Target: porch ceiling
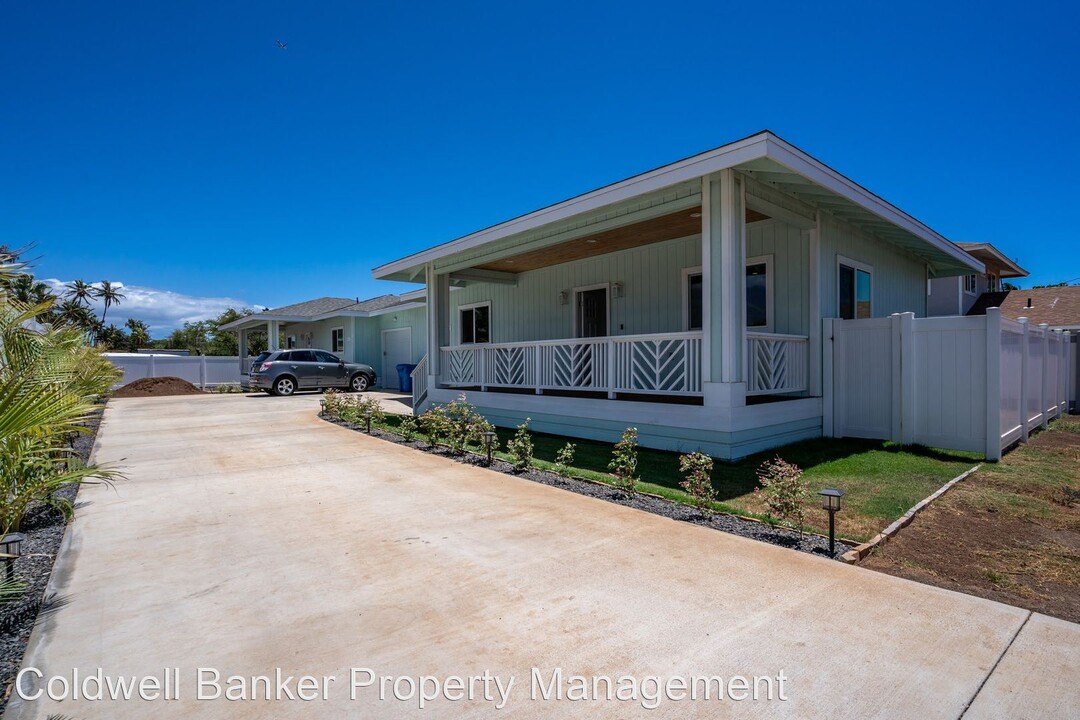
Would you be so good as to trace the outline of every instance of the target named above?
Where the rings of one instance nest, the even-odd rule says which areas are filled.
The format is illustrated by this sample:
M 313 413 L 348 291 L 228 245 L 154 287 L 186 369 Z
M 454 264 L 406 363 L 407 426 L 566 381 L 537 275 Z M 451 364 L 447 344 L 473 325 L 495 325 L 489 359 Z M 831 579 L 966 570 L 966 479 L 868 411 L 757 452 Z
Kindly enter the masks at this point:
M 690 236 L 701 233 L 701 207 L 697 206 L 640 222 L 603 231 L 576 238 L 554 245 L 536 249 L 475 266 L 479 269 L 515 273 L 535 270 L 582 259 Z M 765 214 L 747 209 L 746 223 L 769 219 Z

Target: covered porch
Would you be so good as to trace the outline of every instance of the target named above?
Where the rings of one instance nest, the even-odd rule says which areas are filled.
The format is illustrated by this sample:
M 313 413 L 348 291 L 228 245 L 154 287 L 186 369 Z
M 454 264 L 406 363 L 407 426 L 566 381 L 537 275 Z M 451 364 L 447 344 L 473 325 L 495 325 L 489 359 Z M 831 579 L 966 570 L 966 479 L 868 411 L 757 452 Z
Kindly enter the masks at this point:
M 702 449 L 718 457 L 731 457 L 822 434 L 822 317 L 873 317 L 903 310 L 925 311 L 926 273 L 964 268 L 963 253 L 907 216 L 767 132 L 569 200 L 377 268 L 374 277 L 425 284 L 429 353 L 413 375 L 416 411 L 453 399 L 462 391 L 497 425 L 531 418 L 534 429 L 610 441 L 626 426 L 638 426 L 643 444 L 670 449 Z M 871 275 L 881 279 L 871 290 Z

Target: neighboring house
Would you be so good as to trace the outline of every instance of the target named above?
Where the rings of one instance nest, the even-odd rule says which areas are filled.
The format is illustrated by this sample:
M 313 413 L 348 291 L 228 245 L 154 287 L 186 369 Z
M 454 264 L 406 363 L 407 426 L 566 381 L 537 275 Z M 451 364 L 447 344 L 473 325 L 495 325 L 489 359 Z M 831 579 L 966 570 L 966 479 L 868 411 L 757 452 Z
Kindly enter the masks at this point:
M 240 348 L 247 348 L 246 333 L 254 328 L 267 329 L 269 349 L 277 349 L 282 342 L 285 348 L 318 348 L 334 352 L 346 361 L 366 363 L 375 369 L 380 387 L 399 390 L 398 377 L 395 368 L 398 363 L 416 364 L 426 352 L 426 331 L 423 290 L 400 295 L 386 295 L 363 301 L 344 298 L 325 297 L 269 310 L 248 316 L 222 326 L 238 332 Z M 248 375 L 251 357 L 242 356 L 240 362 L 242 374 Z
M 1011 319 L 1027 318 L 1031 325 L 1047 324 L 1053 330 L 1062 330 L 1080 334 L 1080 285 L 1015 290 L 998 293 L 989 293 L 979 298 L 979 302 L 966 314 L 973 315 L 984 315 L 988 307 L 1000 307 L 1002 316 Z
M 530 417 L 534 430 L 611 441 L 630 425 L 638 428 L 643 445 L 682 451 L 701 450 L 721 458 L 738 458 L 766 448 L 823 435 L 823 318 L 879 318 L 908 310 L 925 317 L 928 279 L 986 273 L 984 264 L 917 220 L 768 131 L 653 170 L 376 268 L 374 278 L 426 283 L 428 355 L 414 375 L 415 413 L 462 393 L 497 425 L 510 426 Z
M 966 315 L 984 293 L 997 293 L 1002 291 L 1004 280 L 1027 277 L 1029 273 L 989 243 L 957 243 L 960 247 L 984 265 L 984 272 L 966 274 L 962 276 L 932 279 L 928 285 L 927 316 L 945 316 Z

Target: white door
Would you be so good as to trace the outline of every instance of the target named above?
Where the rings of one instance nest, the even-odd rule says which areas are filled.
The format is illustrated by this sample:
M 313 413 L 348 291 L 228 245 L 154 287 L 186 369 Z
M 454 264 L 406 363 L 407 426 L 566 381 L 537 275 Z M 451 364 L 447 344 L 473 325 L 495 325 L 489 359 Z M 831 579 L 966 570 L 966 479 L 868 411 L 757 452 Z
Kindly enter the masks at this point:
M 382 337 L 383 365 L 381 379 L 382 388 L 399 390 L 400 386 L 396 365 L 412 362 L 411 328 L 401 328 L 392 330 L 383 330 Z

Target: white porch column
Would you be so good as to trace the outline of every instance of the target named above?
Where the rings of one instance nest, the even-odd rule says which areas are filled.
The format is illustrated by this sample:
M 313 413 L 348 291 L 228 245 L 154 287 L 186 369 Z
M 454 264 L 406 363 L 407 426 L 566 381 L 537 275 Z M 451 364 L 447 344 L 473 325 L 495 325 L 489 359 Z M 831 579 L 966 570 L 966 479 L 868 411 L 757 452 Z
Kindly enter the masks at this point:
M 808 394 L 813 397 L 822 397 L 823 349 L 822 332 L 820 267 L 821 269 L 820 248 L 820 232 L 821 224 L 819 211 L 816 221 L 816 228 L 806 231 L 809 256 L 808 279 L 808 363 Z
M 247 362 L 248 342 L 247 333 L 246 329 L 242 328 L 238 330 L 238 350 L 240 371 L 241 375 L 247 375 L 249 372 L 249 366 Z
M 427 303 L 428 359 L 429 387 L 438 387 L 438 379 L 442 373 L 440 348 L 449 344 L 450 312 L 449 304 L 450 296 L 449 274 L 437 274 L 433 264 L 429 263 L 425 269 L 426 277 Z
M 267 347 L 268 351 L 274 351 L 280 349 L 279 344 L 279 321 L 273 320 L 267 320 Z
M 703 276 L 703 344 L 705 348 L 703 359 L 704 403 L 713 406 L 744 406 L 746 389 L 744 362 L 745 332 L 745 211 L 741 184 L 733 170 L 728 169 L 703 180 L 702 194 L 703 246 L 702 272 Z

